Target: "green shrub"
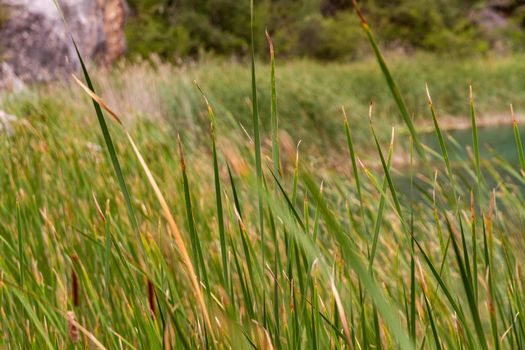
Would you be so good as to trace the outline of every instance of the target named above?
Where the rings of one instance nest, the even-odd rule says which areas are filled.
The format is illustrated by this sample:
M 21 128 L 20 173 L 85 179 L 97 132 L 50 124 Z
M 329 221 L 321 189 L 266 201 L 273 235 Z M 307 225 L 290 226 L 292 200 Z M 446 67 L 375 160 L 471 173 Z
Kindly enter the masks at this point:
M 461 56 L 484 53 L 504 42 L 505 50 L 520 51 L 523 44 L 524 8 L 514 4 L 499 10 L 501 15 L 508 17 L 509 25 L 501 30 L 484 30 L 471 18 L 470 14 L 488 5 L 479 0 L 434 0 L 362 0 L 361 5 L 375 31 L 380 34 L 380 45 L 391 49 L 420 50 Z M 250 1 L 226 0 L 179 1 L 161 0 L 130 0 L 134 12 L 126 30 L 131 55 L 149 56 L 152 52 L 168 59 L 189 55 L 196 56 L 203 51 L 228 56 L 232 55 L 243 56 L 248 53 Z M 314 0 L 310 1 L 276 0 L 255 1 L 254 18 L 255 44 L 256 51 L 263 57 L 268 56 L 263 34 L 266 26 L 274 39 L 280 57 L 310 57 L 325 60 L 348 60 L 363 56 L 363 43 L 365 39 L 360 31 L 350 0 Z

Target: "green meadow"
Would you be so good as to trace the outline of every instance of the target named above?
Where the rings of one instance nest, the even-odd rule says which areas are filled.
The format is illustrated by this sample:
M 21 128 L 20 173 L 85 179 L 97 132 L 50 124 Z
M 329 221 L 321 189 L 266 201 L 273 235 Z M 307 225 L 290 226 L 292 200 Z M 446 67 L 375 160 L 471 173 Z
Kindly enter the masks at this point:
M 215 58 L 175 66 L 155 60 L 125 63 L 107 70 L 88 67 L 69 81 L 36 86 L 21 94 L 4 96 L 0 106 L 18 119 L 0 127 L 0 348 L 199 349 L 516 349 L 525 348 L 525 277 L 521 262 L 525 257 L 525 160 L 519 125 L 525 94 L 525 66 L 521 55 L 452 60 L 427 54 L 383 56 L 365 22 L 361 25 L 370 45 L 370 58 L 352 63 L 323 63 L 296 59 L 280 63 L 268 50 L 268 60 L 247 62 Z M 512 161 L 485 145 L 483 126 L 497 115 L 512 145 Z M 468 124 L 466 140 L 456 141 L 447 130 L 456 124 Z

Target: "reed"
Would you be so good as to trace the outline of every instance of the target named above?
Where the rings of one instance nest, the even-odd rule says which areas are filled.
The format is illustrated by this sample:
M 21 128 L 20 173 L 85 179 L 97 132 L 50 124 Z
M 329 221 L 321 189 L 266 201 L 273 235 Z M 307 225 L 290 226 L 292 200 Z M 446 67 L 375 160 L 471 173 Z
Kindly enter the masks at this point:
M 161 119 L 136 120 L 96 91 L 98 77 L 82 61 L 84 80 L 76 79 L 76 99 L 62 101 L 52 89 L 27 101 L 10 102 L 11 112 L 20 112 L 24 121 L 13 125 L 14 136 L 0 135 L 0 329 L 0 346 L 19 348 L 143 348 L 393 349 L 516 349 L 525 347 L 525 276 L 520 264 L 524 257 L 525 164 L 518 121 L 511 109 L 509 130 L 514 132 L 517 162 L 507 161 L 494 152 L 485 156 L 477 115 L 479 95 L 469 103 L 473 147 L 463 162 L 455 161 L 454 155 L 462 151 L 441 125 L 443 97 L 429 92 L 433 84 L 419 86 L 438 150 L 426 145 L 412 118 L 411 107 L 361 14 L 357 12 L 384 80 L 383 88 L 399 111 L 403 127 L 394 127 L 376 111 L 363 109 L 343 108 L 343 120 L 337 117 L 340 104 L 333 109 L 337 127 L 333 137 L 345 151 L 339 158 L 322 149 L 301 144 L 301 149 L 281 134 L 287 121 L 281 107 L 291 103 L 283 92 L 292 81 L 281 80 L 272 42 L 268 35 L 270 58 L 265 85 L 253 58 L 248 76 L 252 127 L 244 130 L 230 121 L 238 117 L 214 104 L 224 104 L 210 85 L 187 84 L 188 93 L 199 101 L 186 107 L 202 115 L 203 130 L 184 123 L 173 126 Z M 398 157 L 408 158 L 406 164 L 395 163 Z M 341 167 L 326 166 L 335 159 Z M 261 96 L 267 96 L 266 104 L 258 103 Z

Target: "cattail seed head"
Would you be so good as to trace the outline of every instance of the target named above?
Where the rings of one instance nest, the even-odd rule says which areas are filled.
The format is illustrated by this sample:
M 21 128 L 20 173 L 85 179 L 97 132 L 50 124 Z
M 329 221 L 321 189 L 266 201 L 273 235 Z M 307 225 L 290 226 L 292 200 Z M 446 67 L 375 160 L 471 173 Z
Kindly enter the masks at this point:
M 148 303 L 151 315 L 154 319 L 156 317 L 155 312 L 155 292 L 153 283 L 149 280 L 148 281 Z
M 73 266 L 71 272 L 71 287 L 73 303 L 74 306 L 77 307 L 79 306 L 79 286 L 78 277 L 76 272 L 75 267 Z M 72 258 L 73 265 L 76 265 L 78 261 L 78 256 L 74 253 L 71 258 Z

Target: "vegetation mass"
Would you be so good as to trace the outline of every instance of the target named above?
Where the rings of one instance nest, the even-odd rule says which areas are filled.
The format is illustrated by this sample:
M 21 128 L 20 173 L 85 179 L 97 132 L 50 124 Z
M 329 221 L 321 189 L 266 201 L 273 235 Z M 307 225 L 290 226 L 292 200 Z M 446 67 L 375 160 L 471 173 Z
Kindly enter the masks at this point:
M 522 52 L 525 47 L 525 4 L 519 0 L 486 1 L 482 0 L 364 0 L 360 2 L 367 19 L 380 35 L 378 42 L 386 49 L 405 52 L 424 51 L 455 57 L 486 54 L 492 51 L 505 52 Z M 246 19 L 250 14 L 250 5 L 248 1 L 226 0 L 129 0 L 131 11 L 127 29 L 130 56 L 149 57 L 152 53 L 171 60 L 188 56 L 197 57 L 207 53 L 229 56 L 248 56 L 250 52 L 250 24 Z M 368 55 L 366 38 L 363 37 L 352 9 L 352 0 L 263 0 L 255 2 L 254 11 L 254 45 L 260 56 L 266 58 L 264 32 L 267 27 L 276 45 L 278 57 L 306 57 L 327 60 L 352 60 Z
M 322 65 L 303 60 L 279 66 L 271 49 L 269 65 L 258 65 L 253 56 L 251 68 L 226 61 L 176 68 L 156 61 L 108 71 L 87 70 L 71 85 L 57 84 L 3 99 L 3 107 L 20 118 L 9 127 L 1 123 L 0 221 L 0 345 L 15 348 L 298 348 L 403 349 L 428 348 L 513 349 L 525 347 L 523 257 L 525 158 L 516 118 L 508 127 L 514 131 L 518 164 L 510 163 L 495 154 L 489 159 L 481 158 L 477 124 L 479 110 L 494 111 L 501 100 L 474 85 L 474 91 L 457 84 L 445 73 L 441 61 L 420 60 L 414 66 L 395 60 L 391 71 L 360 12 L 361 26 L 379 66 L 374 70 L 368 62 L 334 66 L 332 74 Z M 455 75 L 494 89 L 507 99 L 520 98 L 523 71 L 514 57 L 495 63 L 448 63 Z M 451 164 L 454 143 L 439 126 L 442 115 L 467 113 L 473 129 L 468 162 Z M 431 121 L 438 151 L 426 147 L 416 125 L 421 117 Z M 409 160 L 401 166 L 393 161 L 400 152 Z M 402 187 L 394 171 L 399 170 L 408 186 Z M 333 169 L 326 160 L 346 165 Z M 393 123 L 403 123 L 403 128 L 389 129 Z M 303 145 L 295 144 L 304 135 Z

